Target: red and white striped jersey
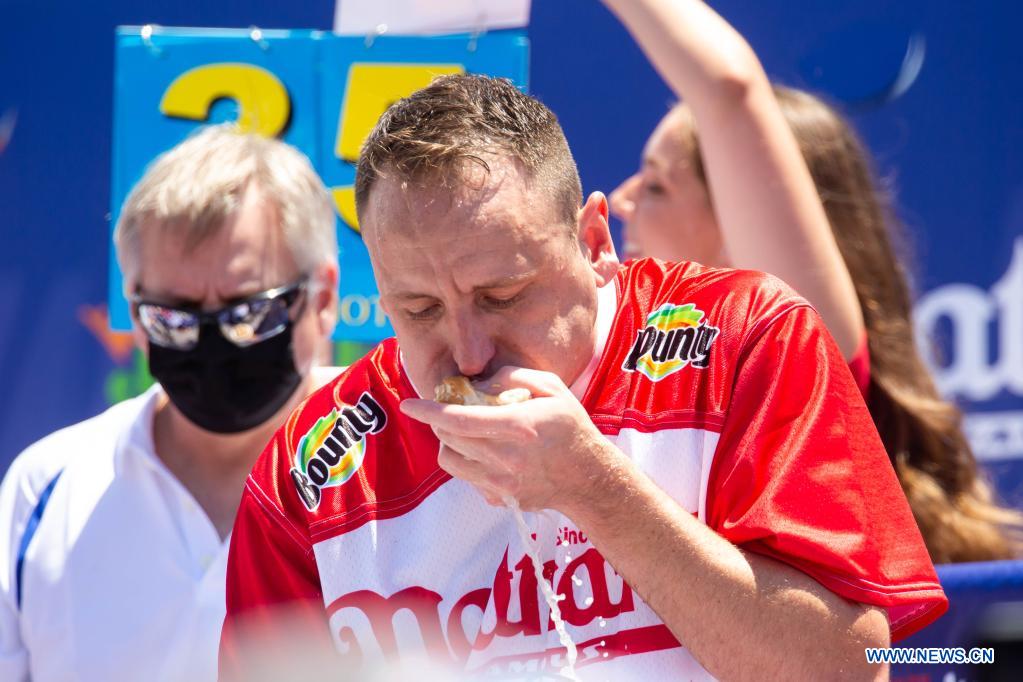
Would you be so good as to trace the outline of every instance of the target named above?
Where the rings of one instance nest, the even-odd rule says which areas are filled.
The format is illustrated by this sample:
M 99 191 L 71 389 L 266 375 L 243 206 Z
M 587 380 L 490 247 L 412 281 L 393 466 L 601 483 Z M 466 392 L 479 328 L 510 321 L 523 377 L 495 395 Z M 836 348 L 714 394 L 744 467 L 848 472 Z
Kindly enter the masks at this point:
M 778 280 L 759 273 L 642 260 L 629 263 L 606 289 L 600 317 L 607 320 L 581 401 L 599 430 L 682 506 L 735 545 L 788 563 L 846 599 L 887 608 L 894 639 L 906 636 L 938 617 L 948 606 L 906 501 L 849 369 L 813 309 Z M 221 669 L 225 676 L 246 668 L 236 640 L 239 622 L 256 623 L 263 633 L 274 632 L 273 606 L 301 602 L 324 624 L 346 670 L 376 661 L 425 655 L 470 675 L 524 677 L 558 671 L 564 656 L 510 511 L 488 506 L 472 486 L 451 477 L 436 464 L 439 445 L 429 427 L 405 417 L 397 408 L 402 399 L 418 397 L 403 367 L 398 343 L 390 338 L 305 402 L 278 432 L 249 476 L 234 531 L 228 569 L 227 614 L 221 648 Z M 578 673 L 582 679 L 696 679 L 709 677 L 571 520 L 555 512 L 527 514 L 541 549 L 545 575 L 562 595 L 561 613 L 579 650 Z

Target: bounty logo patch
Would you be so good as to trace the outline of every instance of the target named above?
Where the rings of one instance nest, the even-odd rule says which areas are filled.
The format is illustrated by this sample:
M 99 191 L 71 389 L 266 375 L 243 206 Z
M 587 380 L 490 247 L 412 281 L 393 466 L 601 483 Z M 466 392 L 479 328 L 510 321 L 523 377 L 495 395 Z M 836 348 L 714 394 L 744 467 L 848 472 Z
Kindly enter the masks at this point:
M 323 489 L 343 485 L 359 470 L 365 458 L 367 434 L 377 434 L 386 426 L 387 416 L 383 409 L 368 392 L 364 391 L 356 405 L 333 409 L 329 414 L 318 419 L 313 426 L 300 440 L 294 456 L 293 465 L 290 474 L 300 497 L 308 510 L 313 511 L 319 506 Z
M 721 331 L 703 321 L 704 312 L 695 308 L 695 304 L 674 305 L 666 302 L 647 316 L 645 327 L 637 332 L 637 337 L 622 367 L 625 371 L 641 373 L 652 381 L 657 382 L 689 365 L 702 369 L 708 366 L 712 345 Z

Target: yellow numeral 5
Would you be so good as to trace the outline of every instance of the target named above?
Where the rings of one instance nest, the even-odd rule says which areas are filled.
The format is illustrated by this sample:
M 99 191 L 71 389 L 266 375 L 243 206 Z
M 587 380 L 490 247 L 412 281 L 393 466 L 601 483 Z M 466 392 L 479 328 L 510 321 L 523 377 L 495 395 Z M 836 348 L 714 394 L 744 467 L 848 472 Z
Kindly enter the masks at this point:
M 464 72 L 464 66 L 457 64 L 377 64 L 361 63 L 351 65 L 342 109 L 340 113 L 334 154 L 339 158 L 350 163 L 356 163 L 362 145 L 381 115 L 392 103 L 426 86 L 437 76 Z M 332 194 L 338 211 L 344 222 L 354 230 L 359 231 L 355 207 L 354 188 L 350 186 L 332 187 Z

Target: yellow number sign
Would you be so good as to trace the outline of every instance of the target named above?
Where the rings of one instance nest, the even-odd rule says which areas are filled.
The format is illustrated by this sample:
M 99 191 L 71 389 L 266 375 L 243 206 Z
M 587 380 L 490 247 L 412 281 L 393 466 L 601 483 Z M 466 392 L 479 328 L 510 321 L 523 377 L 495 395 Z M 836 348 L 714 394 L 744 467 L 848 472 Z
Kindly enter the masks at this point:
M 213 63 L 194 68 L 182 74 L 166 90 L 160 104 L 160 111 L 166 116 L 199 121 L 207 120 L 212 104 L 219 99 L 231 99 L 237 102 L 239 109 L 238 124 L 243 130 L 276 137 L 284 130 L 290 116 L 291 104 L 287 89 L 275 75 L 258 66 L 240 63 Z M 337 158 L 350 163 L 356 163 L 362 145 L 383 112 L 394 102 L 426 86 L 437 76 L 465 72 L 461 64 L 400 64 L 358 63 L 350 68 L 342 108 L 339 115 L 335 149 Z M 336 208 L 343 221 L 355 231 L 359 230 L 355 207 L 354 186 L 346 185 L 330 188 Z
M 437 76 L 464 72 L 464 66 L 457 64 L 401 64 L 361 63 L 352 65 L 349 72 L 344 101 L 340 114 L 334 152 L 338 158 L 351 163 L 356 163 L 362 145 L 383 112 L 394 102 L 426 86 Z M 355 207 L 354 186 L 340 186 L 331 189 L 337 210 L 343 221 L 355 231 L 359 230 Z
M 258 66 L 241 63 L 215 63 L 193 68 L 175 79 L 165 92 L 160 104 L 160 111 L 166 116 L 199 121 L 207 120 L 212 104 L 219 99 L 230 99 L 236 101 L 239 109 L 238 124 L 242 130 L 272 137 L 279 135 L 289 120 L 291 104 L 287 89 L 274 74 Z

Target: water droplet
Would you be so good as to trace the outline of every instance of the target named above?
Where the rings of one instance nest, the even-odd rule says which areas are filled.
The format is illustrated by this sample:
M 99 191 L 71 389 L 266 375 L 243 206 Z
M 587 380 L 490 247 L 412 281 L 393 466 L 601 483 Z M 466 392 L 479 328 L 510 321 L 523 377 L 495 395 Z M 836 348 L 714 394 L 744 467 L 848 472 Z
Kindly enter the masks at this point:
M 562 673 L 567 679 L 574 680 L 578 679 L 575 674 L 575 663 L 577 659 L 577 648 L 566 630 L 564 622 L 560 615 L 557 603 L 566 599 L 566 595 L 555 595 L 552 585 L 543 573 L 543 564 L 540 558 L 535 534 L 531 534 L 520 509 L 514 499 L 509 496 L 505 496 L 505 502 L 508 507 L 513 510 L 520 539 L 531 561 L 536 579 L 541 591 L 551 610 L 550 617 L 558 634 L 559 641 L 565 649 L 565 659 L 566 665 Z

